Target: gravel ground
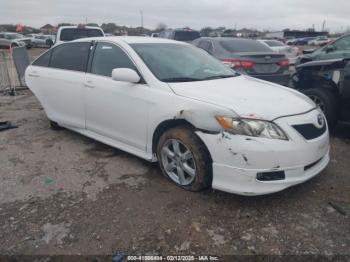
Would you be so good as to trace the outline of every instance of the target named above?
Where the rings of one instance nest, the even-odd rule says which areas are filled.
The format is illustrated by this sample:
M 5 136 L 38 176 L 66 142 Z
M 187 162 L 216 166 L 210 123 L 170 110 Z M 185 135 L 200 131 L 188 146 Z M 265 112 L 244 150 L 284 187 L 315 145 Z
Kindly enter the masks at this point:
M 211 190 L 199 193 L 191 193 L 178 188 L 163 177 L 157 165 L 146 162 L 138 158 L 67 130 L 57 131 L 51 130 L 44 112 L 35 97 L 28 91 L 20 91 L 17 97 L 0 96 L 0 121 L 10 120 L 18 124 L 19 128 L 0 132 L 0 254 L 54 255 L 61 254 L 76 254 L 93 255 L 123 253 L 132 254 L 268 254 L 350 255 L 350 175 L 350 126 L 340 126 L 331 139 L 331 164 L 322 174 L 308 182 L 276 194 L 259 197 L 244 197 Z

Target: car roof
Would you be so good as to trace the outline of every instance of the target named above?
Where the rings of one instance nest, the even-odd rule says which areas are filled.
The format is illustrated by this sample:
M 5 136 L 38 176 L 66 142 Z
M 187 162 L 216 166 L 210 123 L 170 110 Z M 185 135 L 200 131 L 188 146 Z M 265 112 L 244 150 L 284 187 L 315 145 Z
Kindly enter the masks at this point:
M 198 38 L 204 40 L 222 41 L 231 41 L 229 40 L 238 41 L 258 41 L 254 39 L 245 38 L 235 37 L 200 37 L 202 38 Z
M 102 30 L 101 27 L 93 26 L 84 26 L 74 25 L 76 26 L 72 25 L 74 26 L 60 26 L 59 29 L 78 29 L 76 28 L 81 29 L 98 29 Z
M 164 38 L 157 38 L 138 36 L 109 36 L 107 37 L 97 37 L 85 38 L 74 40 L 74 42 L 85 41 L 99 41 L 103 40 L 117 43 L 120 42 L 124 42 L 128 44 L 145 43 L 169 43 L 186 44 L 186 43 Z

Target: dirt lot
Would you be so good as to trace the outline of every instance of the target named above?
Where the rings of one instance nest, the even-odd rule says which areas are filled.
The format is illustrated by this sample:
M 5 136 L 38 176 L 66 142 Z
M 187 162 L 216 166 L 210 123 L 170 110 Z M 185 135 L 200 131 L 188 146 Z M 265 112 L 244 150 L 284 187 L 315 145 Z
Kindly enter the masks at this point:
M 332 160 L 327 170 L 311 181 L 276 194 L 262 197 L 242 197 L 212 190 L 200 193 L 191 193 L 180 189 L 166 180 L 155 165 L 67 130 L 55 131 L 49 129 L 45 114 L 35 97 L 28 91 L 22 91 L 16 98 L 0 96 L 0 120 L 10 120 L 19 125 L 18 129 L 8 130 L 0 133 L 0 254 L 85 254 L 89 255 L 122 253 L 131 254 L 310 254 L 332 255 L 337 254 L 350 254 L 350 126 L 340 126 L 331 140 Z

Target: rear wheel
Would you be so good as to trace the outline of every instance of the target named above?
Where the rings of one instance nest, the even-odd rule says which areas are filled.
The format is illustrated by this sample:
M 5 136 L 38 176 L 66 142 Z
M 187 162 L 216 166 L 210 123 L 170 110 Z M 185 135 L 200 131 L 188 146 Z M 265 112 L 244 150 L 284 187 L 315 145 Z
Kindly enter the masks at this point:
M 157 155 L 160 167 L 164 175 L 177 185 L 189 191 L 200 191 L 208 188 L 211 186 L 212 178 L 212 165 L 209 153 L 207 149 L 202 142 L 190 128 L 184 127 L 176 127 L 168 130 L 160 137 L 157 148 Z
M 337 97 L 330 90 L 323 88 L 314 88 L 310 89 L 307 89 L 302 92 L 306 95 L 316 103 L 324 113 L 327 119 L 328 125 L 331 130 L 336 126 L 338 119 L 338 115 L 339 111 Z

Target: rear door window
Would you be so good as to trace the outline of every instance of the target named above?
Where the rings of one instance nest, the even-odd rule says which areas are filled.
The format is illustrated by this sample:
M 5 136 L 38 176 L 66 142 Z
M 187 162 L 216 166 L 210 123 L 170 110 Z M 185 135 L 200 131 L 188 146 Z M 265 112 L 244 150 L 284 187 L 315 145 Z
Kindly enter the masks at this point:
M 60 38 L 61 41 L 71 41 L 77 39 L 85 38 L 90 37 L 98 37 L 103 36 L 103 34 L 101 30 L 97 29 L 77 28 L 66 28 L 61 31 Z
M 95 48 L 94 55 L 91 67 L 91 73 L 104 76 L 111 77 L 112 70 L 116 68 L 129 68 L 137 71 L 136 67 L 130 59 L 123 50 L 114 44 L 99 42 Z
M 86 72 L 87 64 L 90 50 L 91 42 L 82 42 L 80 43 L 66 43 L 58 46 L 53 49 L 52 52 L 50 64 L 50 67 L 55 68 L 69 70 L 79 71 Z

